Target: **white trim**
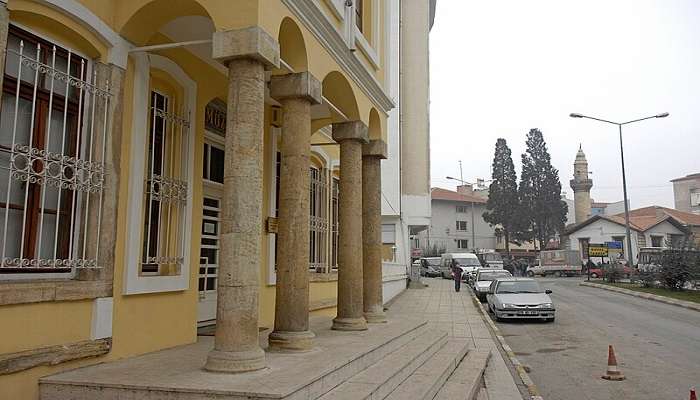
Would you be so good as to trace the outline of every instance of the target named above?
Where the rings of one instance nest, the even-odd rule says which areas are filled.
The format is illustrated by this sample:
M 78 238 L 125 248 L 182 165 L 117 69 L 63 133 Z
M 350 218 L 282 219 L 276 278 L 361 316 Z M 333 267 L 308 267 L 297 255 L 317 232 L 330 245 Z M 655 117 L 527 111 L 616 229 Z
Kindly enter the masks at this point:
M 33 0 L 36 2 L 53 9 L 71 18 L 83 22 L 83 27 L 91 31 L 109 47 L 107 62 L 126 70 L 129 48 L 133 46 L 113 30 L 102 20 L 86 7 L 77 0 Z
M 95 298 L 93 302 L 91 325 L 91 339 L 94 340 L 112 337 L 113 305 L 113 297 Z
M 380 83 L 362 62 L 359 57 L 349 50 L 346 41 L 325 12 L 318 7 L 317 0 L 281 0 L 317 39 L 340 66 L 379 109 L 385 113 L 395 107 L 394 101 L 389 97 Z
M 275 218 L 277 217 L 275 204 L 277 188 L 276 187 L 276 155 L 278 148 L 278 139 L 281 135 L 281 128 L 271 127 L 270 131 L 271 137 L 270 154 L 271 165 L 269 175 L 270 189 L 268 201 L 269 206 L 268 215 Z M 276 285 L 275 256 L 276 234 L 267 233 L 268 247 L 268 268 L 267 285 Z
M 359 47 L 362 53 L 366 55 L 367 58 L 375 69 L 380 69 L 379 58 L 376 51 L 372 46 L 367 40 L 363 33 L 355 25 L 355 42 Z
M 192 242 L 191 244 L 192 229 L 186 229 L 192 226 L 193 199 L 195 135 L 193 130 L 196 125 L 196 99 L 197 85 L 176 63 L 169 59 L 155 54 L 135 53 L 131 55 L 134 60 L 134 90 L 131 147 L 131 157 L 129 183 L 129 196 L 127 218 L 128 230 L 126 267 L 124 273 L 123 294 L 135 294 L 185 290 L 189 289 Z M 139 150 L 147 147 L 148 113 L 150 86 L 150 68 L 160 69 L 168 73 L 181 84 L 185 92 L 185 109 L 190 113 L 188 133 L 189 138 L 188 185 L 187 202 L 185 210 L 185 221 L 181 224 L 185 227 L 184 250 L 184 260 L 179 276 L 139 276 L 142 245 L 142 214 L 145 166 L 145 152 Z

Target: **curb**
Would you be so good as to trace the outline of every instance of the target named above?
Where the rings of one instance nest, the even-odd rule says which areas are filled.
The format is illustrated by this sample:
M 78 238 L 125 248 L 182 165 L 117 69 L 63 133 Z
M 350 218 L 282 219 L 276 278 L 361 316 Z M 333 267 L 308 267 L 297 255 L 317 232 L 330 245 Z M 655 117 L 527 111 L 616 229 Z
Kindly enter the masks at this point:
M 521 381 L 526 388 L 530 396 L 530 400 L 543 400 L 543 398 L 540 394 L 538 389 L 530 377 L 522 363 L 518 360 L 513 351 L 507 343 L 500 330 L 491 319 L 484 307 L 477 297 L 474 294 L 473 290 L 470 290 L 472 300 L 480 311 L 484 320 L 492 332 L 496 337 L 500 346 L 507 356 L 510 362 L 515 369 Z
M 649 293 L 637 292 L 632 290 L 606 285 L 588 282 L 582 282 L 578 285 L 583 286 L 592 287 L 615 292 L 664 303 L 677 306 L 696 311 L 700 311 L 700 304 L 687 301 L 679 300 L 653 294 Z

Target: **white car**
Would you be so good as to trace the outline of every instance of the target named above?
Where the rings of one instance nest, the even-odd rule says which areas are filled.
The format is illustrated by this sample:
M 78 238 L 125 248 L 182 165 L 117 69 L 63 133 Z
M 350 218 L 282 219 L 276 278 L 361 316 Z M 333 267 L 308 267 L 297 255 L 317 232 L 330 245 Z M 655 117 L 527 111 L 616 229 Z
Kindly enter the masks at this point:
M 555 317 L 555 307 L 549 295 L 553 292 L 550 290 L 542 290 L 537 281 L 531 278 L 502 278 L 492 281 L 487 294 L 487 299 L 489 311 L 493 313 L 497 321 L 504 319 L 513 319 L 538 318 L 550 322 L 554 321 Z
M 509 271 L 501 269 L 480 269 L 476 274 L 473 284 L 473 289 L 480 301 L 485 302 L 488 291 L 492 281 L 496 279 L 511 277 L 513 277 Z

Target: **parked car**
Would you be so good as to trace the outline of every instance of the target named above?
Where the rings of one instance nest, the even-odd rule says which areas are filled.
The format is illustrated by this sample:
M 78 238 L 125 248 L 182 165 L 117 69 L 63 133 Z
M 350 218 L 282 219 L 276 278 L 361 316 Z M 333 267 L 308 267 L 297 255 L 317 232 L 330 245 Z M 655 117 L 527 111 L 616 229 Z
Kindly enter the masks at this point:
M 606 274 L 606 270 L 610 267 L 606 265 L 602 268 L 600 267 L 596 267 L 590 268 L 590 277 L 595 279 L 596 278 L 603 278 Z M 636 272 L 635 269 L 629 267 L 625 265 L 619 266 L 622 270 L 622 274 L 625 278 L 629 278 Z M 584 268 L 584 275 L 587 275 L 588 273 L 586 268 Z
M 485 302 L 486 298 L 491 282 L 496 279 L 503 278 L 512 277 L 512 275 L 509 271 L 501 269 L 502 270 L 490 269 L 480 269 L 476 274 L 473 284 L 473 289 L 475 293 L 481 302 Z
M 421 276 L 430 277 L 437 277 L 441 276 L 440 268 L 440 264 L 441 258 L 439 257 L 425 257 L 420 259 L 421 269 Z
M 504 261 L 500 254 L 494 250 L 481 249 L 476 252 L 477 257 L 481 263 L 484 268 L 504 269 Z
M 454 259 L 463 271 L 462 280 L 467 282 L 469 278 L 469 274 L 475 273 L 481 265 L 476 255 L 472 253 L 445 253 L 441 255 L 440 270 L 443 278 L 448 279 L 452 279 L 451 265 Z
M 496 320 L 509 319 L 538 318 L 550 322 L 554 321 L 555 317 L 555 307 L 549 295 L 553 291 L 549 290 L 542 290 L 537 281 L 531 278 L 499 278 L 492 281 L 487 294 L 488 310 L 495 315 Z

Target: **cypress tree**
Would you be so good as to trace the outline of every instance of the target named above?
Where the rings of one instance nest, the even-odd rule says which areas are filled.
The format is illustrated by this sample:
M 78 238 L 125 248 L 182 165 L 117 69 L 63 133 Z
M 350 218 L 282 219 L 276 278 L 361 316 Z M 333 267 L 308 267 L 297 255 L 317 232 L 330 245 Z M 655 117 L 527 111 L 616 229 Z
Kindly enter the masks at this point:
M 506 254 L 510 259 L 510 252 L 511 232 L 515 230 L 518 207 L 518 196 L 517 177 L 511 155 L 511 151 L 507 144 L 505 139 L 499 138 L 496 143 L 492 168 L 492 181 L 489 187 L 489 195 L 486 207 L 486 212 L 483 213 L 483 219 L 492 226 L 499 225 L 505 240 Z

